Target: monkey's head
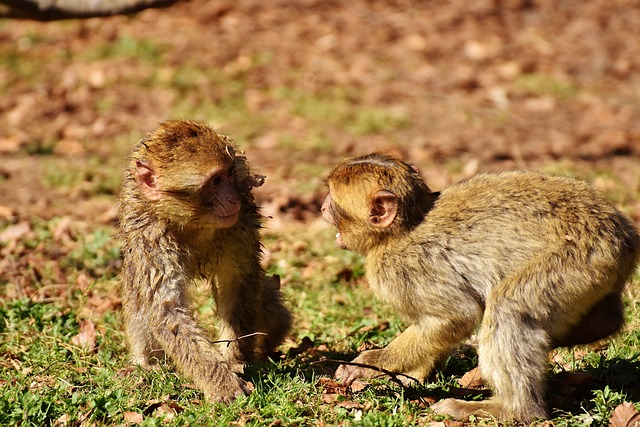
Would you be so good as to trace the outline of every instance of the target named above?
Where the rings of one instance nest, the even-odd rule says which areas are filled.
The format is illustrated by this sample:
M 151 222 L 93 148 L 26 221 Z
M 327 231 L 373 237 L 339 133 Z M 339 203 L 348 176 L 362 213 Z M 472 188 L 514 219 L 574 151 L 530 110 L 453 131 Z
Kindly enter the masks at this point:
M 226 228 L 234 225 L 238 221 L 243 193 L 250 192 L 251 187 L 260 185 L 261 181 L 249 172 L 246 158 L 237 152 L 229 138 L 218 134 L 204 124 L 183 120 L 164 121 L 149 137 L 142 140 L 135 146 L 132 152 L 128 170 L 129 182 L 134 183 L 135 200 L 139 200 L 160 218 L 166 219 L 183 228 L 188 227 Z
M 421 223 L 437 197 L 437 193 L 432 193 L 416 169 L 410 165 L 392 156 L 378 153 L 347 159 L 338 164 L 329 175 L 327 180 L 329 193 L 322 206 L 323 218 L 337 227 L 338 231 L 336 238 L 338 246 L 362 253 L 366 253 L 373 247 L 384 242 L 390 237 L 407 232 Z

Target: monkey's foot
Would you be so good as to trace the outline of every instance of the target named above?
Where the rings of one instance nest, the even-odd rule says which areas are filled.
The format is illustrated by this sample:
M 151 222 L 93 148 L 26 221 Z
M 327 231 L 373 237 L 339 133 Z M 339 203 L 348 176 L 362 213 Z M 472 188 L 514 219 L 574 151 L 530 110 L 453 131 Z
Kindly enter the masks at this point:
M 223 382 L 216 385 L 209 384 L 203 389 L 206 399 L 210 401 L 228 404 L 245 395 L 249 395 L 254 391 L 254 387 L 252 383 L 244 380 L 236 375 L 233 374 Z
M 334 377 L 345 385 L 348 386 L 352 384 L 356 379 L 363 378 L 371 378 L 377 374 L 377 372 L 373 370 L 357 366 L 349 365 L 340 365 L 336 371 Z
M 471 415 L 483 417 L 494 417 L 500 419 L 507 419 L 512 418 L 504 410 L 503 406 L 498 402 L 491 399 L 478 402 L 472 402 L 455 399 L 444 399 L 433 404 L 430 408 L 436 413 L 442 415 L 448 415 L 461 420 L 467 420 Z

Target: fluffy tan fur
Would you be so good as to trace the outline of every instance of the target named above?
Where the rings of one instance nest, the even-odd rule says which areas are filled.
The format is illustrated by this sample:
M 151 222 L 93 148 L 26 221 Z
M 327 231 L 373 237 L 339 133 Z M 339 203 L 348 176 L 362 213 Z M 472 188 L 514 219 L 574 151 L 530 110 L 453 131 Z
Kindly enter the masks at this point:
M 473 414 L 525 421 L 548 416 L 544 395 L 544 380 L 548 351 L 554 347 L 592 342 L 615 333 L 623 322 L 621 292 L 635 269 L 640 248 L 640 239 L 632 223 L 585 183 L 569 178 L 546 176 L 531 172 L 512 172 L 480 175 L 447 188 L 439 194 L 431 192 L 416 171 L 398 159 L 380 153 L 343 161 L 330 174 L 328 180 L 330 194 L 323 208 L 324 216 L 338 227 L 343 245 L 366 256 L 366 276 L 374 293 L 402 314 L 412 324 L 385 348 L 361 353 L 354 361 L 423 379 L 430 375 L 439 360 L 479 325 L 479 361 L 485 379 L 493 389 L 494 397 L 475 403 L 446 398 L 433 406 L 434 411 L 464 418 Z M 346 382 L 376 374 L 371 370 L 343 364 L 336 373 Z M 392 223 L 380 230 L 380 218 L 386 218 L 396 210 Z
M 212 400 L 227 402 L 240 395 L 251 391 L 251 386 L 238 376 L 244 364 L 268 354 L 281 342 L 290 327 L 291 318 L 281 299 L 278 277 L 268 278 L 260 264 L 261 250 L 259 231 L 263 219 L 254 201 L 251 188 L 262 184 L 262 178 L 250 172 L 246 158 L 238 153 L 230 140 L 200 123 L 180 120 L 165 122 L 148 138 L 142 140 L 133 148 L 125 175 L 120 201 L 119 218 L 124 260 L 122 275 L 122 286 L 124 317 L 133 362 L 146 367 L 155 358 L 167 357 Z M 206 280 L 216 301 L 220 339 L 232 340 L 258 332 L 266 333 L 227 343 L 214 344 L 192 316 L 187 288 L 198 278 Z M 236 222 L 230 212 L 238 211 Z

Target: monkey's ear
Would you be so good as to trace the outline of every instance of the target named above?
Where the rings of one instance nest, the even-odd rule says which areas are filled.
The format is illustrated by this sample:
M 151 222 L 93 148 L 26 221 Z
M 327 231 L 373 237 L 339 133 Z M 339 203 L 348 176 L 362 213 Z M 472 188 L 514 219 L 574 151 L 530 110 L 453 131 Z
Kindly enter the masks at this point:
M 161 197 L 161 193 L 158 186 L 157 176 L 149 163 L 142 160 L 136 160 L 135 180 L 138 187 L 146 198 L 152 201 L 158 201 Z
M 390 191 L 383 190 L 376 193 L 372 199 L 369 220 L 370 224 L 377 228 L 385 228 L 391 225 L 395 218 L 397 213 L 398 197 Z

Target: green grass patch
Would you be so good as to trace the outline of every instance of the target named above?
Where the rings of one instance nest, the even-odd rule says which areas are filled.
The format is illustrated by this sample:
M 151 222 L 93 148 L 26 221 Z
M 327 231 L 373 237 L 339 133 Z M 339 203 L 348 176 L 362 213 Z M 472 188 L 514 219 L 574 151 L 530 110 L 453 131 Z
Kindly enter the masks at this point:
M 345 130 L 355 136 L 362 136 L 376 134 L 390 134 L 409 125 L 409 116 L 405 111 L 388 108 L 359 105 L 361 97 L 358 93 L 337 89 L 315 94 L 305 92 L 289 88 L 280 88 L 275 91 L 274 96 L 288 103 L 290 113 L 307 121 L 312 128 L 319 127 L 336 126 Z
M 539 96 L 552 96 L 560 100 L 565 100 L 570 99 L 576 96 L 578 92 L 578 88 L 573 84 L 571 82 L 559 80 L 549 75 L 532 73 L 533 74 L 524 74 L 518 77 L 515 82 L 517 88 L 528 94 Z
M 164 55 L 168 49 L 164 46 L 152 40 L 136 38 L 125 35 L 123 35 L 112 41 L 100 44 L 90 50 L 83 53 L 83 58 L 88 61 L 93 61 L 105 59 L 116 60 L 127 59 L 144 62 L 155 65 L 162 63 L 164 59 Z
M 143 370 L 129 365 L 121 318 L 118 309 L 95 311 L 95 300 L 114 300 L 118 283 L 115 275 L 120 255 L 110 227 L 98 228 L 76 237 L 63 258 L 57 260 L 63 273 L 73 278 L 74 271 L 87 275 L 89 285 L 84 287 L 69 279 L 70 298 L 44 302 L 21 298 L 0 301 L 0 418 L 0 425 L 110 425 L 177 426 L 182 425 L 227 426 L 243 425 L 252 426 L 285 425 L 308 426 L 401 426 L 424 425 L 445 419 L 428 410 L 428 400 L 453 396 L 461 377 L 478 363 L 474 347 L 462 345 L 446 359 L 428 382 L 405 389 L 385 379 L 373 379 L 364 390 L 335 392 L 330 378 L 337 365 L 324 359 L 350 359 L 361 350 L 385 346 L 407 326 L 388 307 L 376 301 L 368 290 L 361 256 L 336 248 L 333 229 L 318 223 L 264 234 L 268 272 L 281 275 L 282 290 L 296 320 L 289 340 L 281 348 L 283 356 L 247 367 L 244 377 L 255 385 L 254 393 L 228 405 L 207 403 L 200 392 L 169 363 L 161 363 L 155 370 Z M 573 425 L 606 426 L 614 408 L 623 401 L 640 402 L 640 337 L 635 290 L 627 296 L 627 326 L 616 338 L 598 345 L 556 350 L 549 371 L 549 400 L 554 410 L 553 425 Z M 60 220 L 33 224 L 34 232 L 22 245 L 32 250 L 55 245 Z M 87 318 L 95 325 L 95 347 L 89 349 L 76 341 Z M 210 323 L 214 301 L 205 297 L 203 306 L 198 312 L 204 323 Z M 42 269 L 34 278 L 42 286 L 52 282 L 55 272 Z M 313 346 L 299 354 L 293 351 L 306 338 Z M 477 419 L 470 425 L 493 425 L 490 420 Z M 461 397 L 472 399 L 482 398 L 472 391 Z
M 125 155 L 115 158 L 105 159 L 95 156 L 87 159 L 83 158 L 79 160 L 71 157 L 51 157 L 43 160 L 42 164 L 44 184 L 49 187 L 76 190 L 87 196 L 112 195 L 118 195 L 122 180 L 123 160 Z

